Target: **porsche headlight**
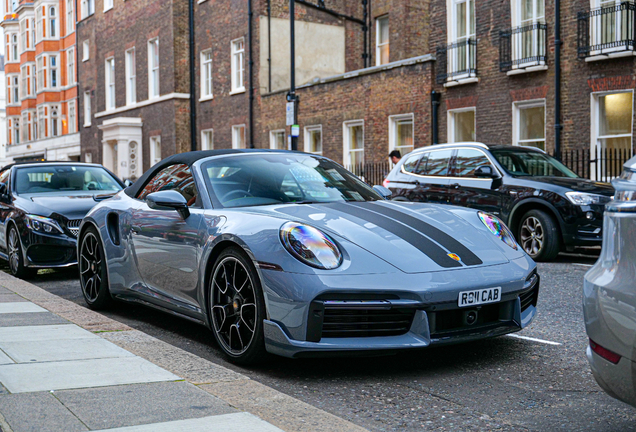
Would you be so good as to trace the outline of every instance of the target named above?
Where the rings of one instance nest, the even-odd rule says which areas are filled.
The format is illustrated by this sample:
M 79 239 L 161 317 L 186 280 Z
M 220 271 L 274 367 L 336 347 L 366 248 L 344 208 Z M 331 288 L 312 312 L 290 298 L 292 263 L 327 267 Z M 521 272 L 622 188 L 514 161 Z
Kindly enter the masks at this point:
M 302 262 L 312 267 L 329 270 L 339 267 L 342 262 L 342 256 L 336 244 L 327 236 L 317 229 L 307 225 L 291 222 L 287 222 L 281 227 L 280 232 L 281 241 L 287 250 L 295 257 Z
M 62 234 L 63 232 L 57 221 L 52 219 L 40 216 L 34 215 L 26 215 L 25 219 L 25 223 L 28 228 L 33 231 L 42 233 L 51 234 Z
M 566 196 L 572 204 L 577 205 L 592 205 L 594 204 L 599 205 L 603 205 L 607 203 L 611 200 L 611 197 L 606 196 L 602 195 L 578 192 L 566 192 Z
M 478 212 L 479 217 L 481 220 L 491 233 L 498 237 L 506 244 L 515 250 L 517 250 L 518 247 L 513 235 L 503 222 L 497 217 L 487 213 L 482 212 Z

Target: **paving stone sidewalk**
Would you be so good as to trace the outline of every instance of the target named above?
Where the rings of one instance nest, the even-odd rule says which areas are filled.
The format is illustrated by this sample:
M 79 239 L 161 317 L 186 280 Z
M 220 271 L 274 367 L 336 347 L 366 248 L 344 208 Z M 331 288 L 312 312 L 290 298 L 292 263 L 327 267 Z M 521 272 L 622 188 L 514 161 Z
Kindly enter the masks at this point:
M 251 380 L 245 376 L 191 354 L 87 309 L 53 295 L 29 283 L 0 272 L 0 432 L 65 432 L 86 431 L 151 432 L 247 431 L 251 432 L 298 431 L 364 431 L 360 427 Z

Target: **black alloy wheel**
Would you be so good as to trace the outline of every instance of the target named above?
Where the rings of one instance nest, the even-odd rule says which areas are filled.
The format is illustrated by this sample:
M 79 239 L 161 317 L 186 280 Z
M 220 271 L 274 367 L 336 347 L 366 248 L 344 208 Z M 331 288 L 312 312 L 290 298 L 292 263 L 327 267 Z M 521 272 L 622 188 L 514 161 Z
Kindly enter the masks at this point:
M 262 360 L 265 354 L 263 327 L 263 320 L 265 316 L 264 302 L 258 275 L 251 262 L 238 247 L 230 247 L 222 252 L 216 261 L 210 281 L 210 289 L 209 293 L 211 322 L 215 338 L 223 351 L 231 361 L 240 364 L 252 364 Z
M 105 256 L 103 246 L 96 230 L 92 227 L 87 229 L 81 239 L 80 255 L 78 260 L 82 292 L 89 308 L 96 310 L 103 309 L 111 303 L 112 299 L 109 291 L 108 280 L 105 262 Z
M 555 258 L 558 254 L 560 250 L 560 235 L 559 230 L 553 218 L 545 212 L 541 210 L 531 210 L 524 215 L 521 220 L 518 236 L 519 242 L 525 252 L 536 261 L 549 261 Z
M 8 255 L 9 267 L 12 275 L 19 278 L 26 278 L 31 277 L 37 273 L 37 270 L 27 268 L 24 264 L 24 259 L 20 237 L 17 228 L 12 225 L 9 231 L 7 244 L 8 246 Z

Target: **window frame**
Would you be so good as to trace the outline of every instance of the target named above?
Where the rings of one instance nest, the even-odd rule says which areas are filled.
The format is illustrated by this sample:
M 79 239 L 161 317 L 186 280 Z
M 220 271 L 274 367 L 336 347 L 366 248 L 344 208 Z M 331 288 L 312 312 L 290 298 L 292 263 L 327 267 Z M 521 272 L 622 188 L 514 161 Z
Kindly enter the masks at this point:
M 84 40 L 82 44 L 82 61 L 85 62 L 89 60 L 90 60 L 90 41 L 88 40 Z
M 75 6 L 75 0 L 66 0 L 66 35 L 68 35 L 75 31 L 75 16 L 74 12 Z
M 415 150 L 415 128 L 414 113 L 410 113 L 406 114 L 402 114 L 394 115 L 389 116 L 389 153 L 394 150 L 399 150 L 402 157 L 407 154 Z M 408 146 L 398 146 L 397 144 L 398 138 L 397 134 L 398 128 L 398 122 L 405 120 L 411 120 L 412 128 L 412 149 L 411 151 L 404 153 L 400 147 L 410 147 Z
M 201 131 L 201 150 L 213 150 L 214 148 L 214 131 L 211 127 L 210 129 L 205 129 Z M 210 137 L 209 142 L 206 138 L 206 134 L 209 134 Z M 209 145 L 205 146 L 203 145 L 207 142 Z
M 277 129 L 275 130 L 270 130 L 269 134 L 270 148 L 271 149 L 279 149 L 276 145 L 276 135 L 282 133 L 283 135 L 283 148 L 280 150 L 286 150 L 288 146 L 285 139 L 287 137 L 285 136 L 286 130 L 284 129 Z
M 541 141 L 545 144 L 542 150 L 546 151 L 546 145 L 547 141 L 546 137 L 547 133 L 547 114 L 546 99 L 532 99 L 534 100 L 520 101 L 513 102 L 513 146 L 526 146 L 526 143 Z M 525 109 L 536 108 L 539 107 L 544 107 L 544 132 L 543 139 L 522 140 L 520 137 L 521 127 L 521 111 Z
M 150 164 L 151 168 L 162 160 L 162 158 L 161 135 L 156 135 L 149 137 L 149 146 Z M 157 150 L 159 151 L 157 155 Z
M 67 69 L 66 78 L 67 82 L 67 86 L 71 86 L 77 84 L 75 61 L 76 57 L 75 52 L 75 46 L 71 46 L 66 52 L 67 56 L 66 61 Z
M 77 133 L 77 104 L 75 99 L 69 101 L 67 106 L 68 112 L 68 121 L 67 134 Z
M 83 94 L 83 114 L 84 118 L 83 125 L 85 127 L 90 127 L 92 124 L 92 119 L 91 92 L 86 90 Z
M 389 16 L 390 15 L 386 14 L 376 18 L 376 24 L 375 28 L 376 34 L 376 66 L 390 63 L 390 31 Z M 380 40 L 381 36 L 381 28 L 383 23 L 386 23 L 388 35 L 386 42 L 383 42 Z M 381 54 L 384 46 L 389 46 L 389 55 L 386 62 L 382 64 L 382 58 Z
M 232 149 L 245 149 L 247 148 L 247 144 L 246 125 L 244 124 L 239 124 L 237 125 L 233 125 L 232 128 Z M 238 133 L 242 128 L 243 132 L 244 147 L 242 147 L 238 146 Z
M 245 38 L 241 37 L 231 41 L 231 95 L 236 94 L 243 93 L 246 91 L 245 84 Z M 236 49 L 236 47 L 240 41 L 242 44 L 242 49 Z M 238 84 L 237 77 L 240 77 L 240 87 Z
M 304 127 L 304 152 L 317 155 L 323 155 L 323 135 L 322 124 L 317 125 L 311 125 Z M 320 134 L 320 152 L 311 151 L 310 145 L 311 143 L 311 133 L 319 130 Z
M 362 161 L 360 165 L 364 166 L 365 162 L 365 155 L 364 155 L 366 147 L 365 142 L 365 124 L 364 119 L 358 119 L 356 120 L 351 120 L 343 122 L 343 166 L 348 169 L 350 169 L 346 167 L 351 167 L 353 170 L 353 166 L 351 162 L 351 152 L 362 152 Z M 351 150 L 350 133 L 350 128 L 362 126 L 362 149 L 357 149 Z
M 472 111 L 475 113 L 474 118 L 474 124 L 473 129 L 475 134 L 475 138 L 471 141 L 459 141 L 462 142 L 475 142 L 477 138 L 476 133 L 476 125 L 477 121 L 476 112 L 476 108 L 474 105 L 473 107 L 469 107 L 447 110 L 447 131 L 448 143 L 457 143 L 455 135 L 455 114 Z
M 160 52 L 159 37 L 148 40 L 148 100 L 152 99 L 159 98 L 161 93 L 160 84 Z M 154 62 L 156 59 L 156 65 Z
M 201 101 L 213 99 L 213 64 L 212 49 L 202 50 L 200 54 L 200 90 L 201 94 L 200 99 Z M 209 59 L 205 59 L 207 55 L 209 55 Z
M 105 59 L 105 74 L 104 78 L 105 100 L 105 111 L 110 111 L 116 109 L 116 95 L 115 72 L 115 57 L 113 56 Z
M 132 105 L 137 103 L 136 71 L 136 53 L 135 46 L 125 51 L 125 72 L 126 94 L 126 105 Z

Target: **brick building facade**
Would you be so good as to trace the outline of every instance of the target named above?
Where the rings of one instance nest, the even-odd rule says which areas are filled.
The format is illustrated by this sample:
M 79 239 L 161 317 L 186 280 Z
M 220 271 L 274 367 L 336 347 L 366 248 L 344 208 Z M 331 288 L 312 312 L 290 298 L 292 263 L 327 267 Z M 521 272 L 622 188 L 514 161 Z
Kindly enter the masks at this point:
M 441 95 L 437 119 L 438 142 L 474 140 L 492 143 L 532 145 L 555 151 L 555 4 L 538 0 L 511 0 L 503 3 L 492 0 L 393 0 L 316 2 L 296 0 L 296 82 L 299 99 L 299 150 L 321 153 L 347 165 L 383 161 L 394 147 L 404 152 L 433 143 L 434 113 L 430 92 Z M 79 63 L 82 92 L 91 91 L 93 109 L 91 126 L 82 132 L 84 152 L 103 159 L 108 123 L 120 118 L 141 122 L 144 171 L 157 156 L 150 139 L 153 134 L 161 133 L 161 156 L 190 149 L 189 66 L 186 10 L 180 10 L 171 2 L 114 0 L 114 9 L 103 13 L 99 4 L 95 15 L 78 23 L 79 39 L 91 39 L 91 60 Z M 197 148 L 266 147 L 287 148 L 290 131 L 285 118 L 286 93 L 289 87 L 289 9 L 287 1 L 273 0 L 236 2 L 205 0 L 194 2 L 194 66 Z M 634 3 L 593 0 L 561 0 L 561 149 L 620 148 L 632 152 L 634 67 Z M 147 87 L 146 45 L 160 24 L 160 38 L 171 42 L 160 45 L 162 95 L 172 95 L 167 108 L 143 111 L 126 103 L 125 51 L 134 45 L 139 49 L 136 71 L 140 89 Z M 107 75 L 104 62 L 115 57 L 114 86 L 117 90 L 112 114 L 105 109 Z M 138 89 L 138 101 L 147 97 Z M 248 5 L 252 7 L 251 32 Z
M 8 160 L 80 160 L 80 143 L 78 129 L 75 20 L 76 0 L 2 0 L 3 19 L 0 24 L 4 31 L 5 47 L 6 123 L 7 139 L 6 156 Z

